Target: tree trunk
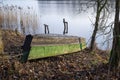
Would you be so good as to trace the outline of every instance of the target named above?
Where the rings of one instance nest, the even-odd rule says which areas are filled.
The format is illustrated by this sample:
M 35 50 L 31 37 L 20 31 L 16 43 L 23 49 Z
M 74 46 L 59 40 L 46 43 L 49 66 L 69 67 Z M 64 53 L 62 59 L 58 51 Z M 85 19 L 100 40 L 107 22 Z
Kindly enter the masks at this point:
M 107 0 L 105 0 L 104 4 L 103 5 L 100 3 L 103 3 L 99 0 L 97 0 L 97 10 L 96 14 L 95 27 L 93 31 L 92 38 L 90 44 L 90 50 L 93 51 L 93 49 L 97 46 L 95 44 L 96 36 L 98 29 L 99 25 L 100 15 L 107 2 Z M 101 7 L 101 5 L 102 5 L 102 6 Z
M 91 41 L 90 46 L 90 50 L 92 51 L 95 47 L 95 40 L 98 29 L 98 23 L 99 21 L 100 13 L 97 12 L 96 18 L 95 27 L 93 32 Z
M 119 17 L 119 10 L 120 4 L 120 0 L 116 0 L 116 4 L 115 9 L 116 7 L 115 18 L 114 24 L 113 37 L 113 43 L 110 57 L 109 61 L 110 67 L 110 68 L 114 69 L 118 69 L 116 68 L 120 67 L 120 30 Z

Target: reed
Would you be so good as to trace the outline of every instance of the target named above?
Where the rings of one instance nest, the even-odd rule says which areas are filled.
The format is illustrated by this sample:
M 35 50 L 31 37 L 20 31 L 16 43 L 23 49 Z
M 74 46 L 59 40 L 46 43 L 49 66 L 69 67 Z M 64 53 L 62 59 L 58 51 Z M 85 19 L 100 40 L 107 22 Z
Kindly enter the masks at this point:
M 28 33 L 32 33 L 32 34 L 36 32 L 38 26 L 39 20 L 38 16 L 39 17 L 38 13 L 34 12 L 33 13 L 33 8 L 29 7 L 30 6 L 26 7 L 22 8 L 22 7 L 15 5 L 7 6 L 9 5 L 3 5 L 5 6 L 0 6 L 0 26 L 1 26 L 5 29 L 9 29 L 13 30 L 18 29 L 19 32 L 20 30 L 20 32 L 25 34 Z

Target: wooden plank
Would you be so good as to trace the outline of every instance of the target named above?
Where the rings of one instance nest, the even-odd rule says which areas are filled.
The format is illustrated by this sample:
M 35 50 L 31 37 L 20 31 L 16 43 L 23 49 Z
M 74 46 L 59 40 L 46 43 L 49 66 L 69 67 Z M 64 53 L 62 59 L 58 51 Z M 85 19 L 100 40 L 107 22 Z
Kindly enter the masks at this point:
M 36 59 L 48 57 L 60 55 L 67 54 L 79 51 L 82 50 L 80 48 L 80 44 L 66 44 L 62 45 L 55 45 L 41 46 L 36 45 L 38 46 L 32 46 L 29 57 L 29 61 L 31 59 Z M 82 49 L 86 48 L 86 45 L 82 45 Z

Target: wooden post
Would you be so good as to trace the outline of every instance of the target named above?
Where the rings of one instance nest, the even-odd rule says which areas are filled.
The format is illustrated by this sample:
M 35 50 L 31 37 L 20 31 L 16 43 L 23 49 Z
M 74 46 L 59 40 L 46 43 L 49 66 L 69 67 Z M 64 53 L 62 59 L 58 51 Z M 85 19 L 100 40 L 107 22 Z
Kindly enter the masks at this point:
M 45 34 L 49 34 L 49 29 L 48 25 L 44 24 L 44 26 Z
M 82 50 L 82 43 L 81 38 L 79 38 L 80 50 Z
M 31 47 L 31 44 L 33 37 L 32 35 L 27 35 L 25 39 L 24 43 L 22 47 L 22 50 L 23 54 L 20 61 L 22 63 L 26 63 L 27 62 L 30 51 Z
M 64 28 L 63 35 L 68 33 L 68 22 L 65 21 L 65 18 L 63 18 Z

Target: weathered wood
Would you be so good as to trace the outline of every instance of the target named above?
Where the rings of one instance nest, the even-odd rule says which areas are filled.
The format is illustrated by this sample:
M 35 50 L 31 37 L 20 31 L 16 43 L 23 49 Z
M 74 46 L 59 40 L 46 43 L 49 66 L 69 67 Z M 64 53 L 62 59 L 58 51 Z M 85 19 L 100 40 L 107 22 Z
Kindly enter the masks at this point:
M 84 38 L 80 38 L 76 36 L 72 36 L 60 35 L 52 35 L 48 34 L 50 35 L 38 35 L 37 37 L 37 35 L 33 38 L 32 45 L 29 57 L 29 60 L 34 59 L 36 59 L 48 57 L 60 55 L 67 54 L 80 51 L 86 48 L 86 43 Z
M 34 37 L 31 35 L 27 35 L 25 39 L 24 43 L 22 47 L 23 51 L 23 54 L 20 61 L 23 63 L 27 62 L 28 57 L 30 52 L 32 39 Z
M 57 34 L 49 34 L 43 35 L 45 34 L 41 34 L 39 35 L 35 35 L 32 41 L 32 45 L 50 45 L 63 44 L 70 44 L 79 43 L 78 38 L 80 37 L 74 36 L 63 35 Z M 82 40 L 84 39 L 82 38 L 81 38 Z
M 64 28 L 63 34 L 67 34 L 68 32 L 68 22 L 65 21 L 65 18 L 63 18 Z
M 82 50 L 80 48 L 79 40 L 78 38 L 80 37 L 74 36 L 63 35 L 57 34 L 39 34 L 41 35 L 36 35 L 32 36 L 35 38 L 33 38 L 31 47 L 30 54 L 28 58 L 29 59 L 33 59 L 42 58 L 54 56 L 60 55 L 67 54 L 78 51 Z M 4 39 L 4 41 L 3 41 L 5 45 L 5 48 L 4 48 L 7 53 L 3 55 L 5 59 L 9 59 L 12 56 L 13 59 L 19 59 L 16 57 L 21 56 L 21 59 L 23 55 L 24 57 L 24 52 L 22 56 L 21 51 L 22 53 L 21 48 L 19 51 L 20 46 L 24 43 L 23 47 L 25 52 L 25 57 L 26 55 L 26 51 L 27 51 L 28 54 L 30 52 L 26 50 L 28 50 L 30 49 L 30 45 L 31 39 L 30 42 L 28 41 L 26 41 L 25 36 L 16 35 L 16 33 L 12 31 L 3 31 L 4 35 L 4 37 L 6 34 L 6 38 L 5 36 Z M 82 45 L 82 49 L 84 49 L 86 47 L 85 43 L 85 39 L 83 38 L 81 38 Z M 26 45 L 27 43 L 27 47 Z M 28 46 L 29 44 L 29 48 Z M 0 58 L 2 58 L 1 56 Z
M 45 32 L 45 34 L 49 34 L 49 28 L 47 24 L 44 24 Z
M 23 51 L 29 51 L 30 49 L 33 36 L 31 35 L 27 35 L 25 39 L 24 43 L 22 47 Z

